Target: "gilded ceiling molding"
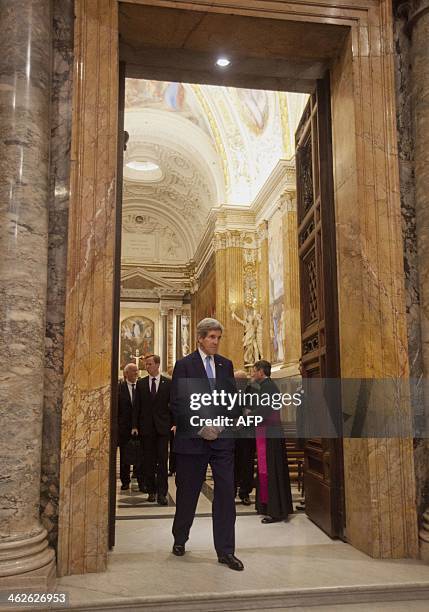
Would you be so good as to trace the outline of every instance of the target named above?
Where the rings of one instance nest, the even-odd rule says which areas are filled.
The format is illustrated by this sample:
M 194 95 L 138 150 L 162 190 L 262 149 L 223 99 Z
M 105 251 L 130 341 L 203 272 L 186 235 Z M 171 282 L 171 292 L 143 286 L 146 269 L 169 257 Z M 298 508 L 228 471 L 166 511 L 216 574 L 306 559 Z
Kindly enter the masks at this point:
M 224 146 L 220 132 L 213 114 L 209 106 L 199 85 L 192 83 L 191 87 L 206 114 L 212 133 L 216 150 L 221 160 L 225 184 L 225 192 L 228 193 L 230 188 L 231 182 L 225 146 Z
M 283 135 L 283 142 L 285 154 L 287 158 L 293 157 L 294 153 L 291 147 L 291 139 L 290 130 L 289 115 L 287 95 L 285 92 L 278 92 L 278 101 L 279 105 L 281 122 Z

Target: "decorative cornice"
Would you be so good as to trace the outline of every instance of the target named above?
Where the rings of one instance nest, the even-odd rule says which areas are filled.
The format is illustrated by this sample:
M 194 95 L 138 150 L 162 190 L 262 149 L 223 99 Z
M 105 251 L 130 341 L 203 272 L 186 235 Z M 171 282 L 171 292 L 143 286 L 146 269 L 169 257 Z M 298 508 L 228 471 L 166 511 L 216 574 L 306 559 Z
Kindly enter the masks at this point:
M 136 300 L 145 298 L 158 299 L 156 300 L 164 299 L 171 297 L 175 299 L 178 297 L 185 297 L 189 292 L 188 288 L 178 289 L 166 289 L 159 287 L 151 289 L 143 289 L 125 288 L 121 288 L 121 300 L 129 298 L 136 299 Z
M 295 162 L 294 158 L 289 160 L 280 160 L 277 164 L 253 202 L 251 208 L 255 214 L 256 222 L 260 222 L 262 218 L 269 219 L 275 211 L 279 200 L 283 192 L 288 191 L 296 191 L 296 175 Z

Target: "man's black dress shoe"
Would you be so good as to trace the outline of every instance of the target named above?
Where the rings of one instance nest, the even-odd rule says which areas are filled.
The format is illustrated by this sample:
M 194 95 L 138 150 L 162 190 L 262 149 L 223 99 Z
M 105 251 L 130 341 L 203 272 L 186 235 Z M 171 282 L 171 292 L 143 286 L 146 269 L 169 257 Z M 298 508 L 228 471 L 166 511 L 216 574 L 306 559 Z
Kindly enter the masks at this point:
M 249 497 L 250 496 L 245 496 L 241 498 L 241 500 L 242 504 L 246 506 L 250 506 L 251 505 L 251 501 Z
M 226 554 L 218 557 L 218 562 L 224 564 L 225 564 L 231 569 L 238 571 L 243 571 L 244 567 L 243 563 L 236 557 L 232 554 Z
M 150 502 L 154 502 L 156 501 L 156 497 L 154 493 L 150 493 L 148 496 L 147 501 Z
M 173 554 L 177 556 L 183 556 L 185 553 L 185 545 L 178 544 L 174 544 L 172 550 Z
M 280 522 L 284 519 L 279 518 L 275 518 L 270 516 L 265 516 L 261 521 L 261 523 L 265 524 L 269 524 L 279 522 Z
M 121 489 L 121 490 L 125 491 L 123 490 L 129 490 L 130 486 L 129 482 L 128 484 L 122 484 Z
M 164 496 L 159 495 L 157 499 L 158 506 L 159 505 L 164 506 L 168 505 L 168 501 L 166 497 Z

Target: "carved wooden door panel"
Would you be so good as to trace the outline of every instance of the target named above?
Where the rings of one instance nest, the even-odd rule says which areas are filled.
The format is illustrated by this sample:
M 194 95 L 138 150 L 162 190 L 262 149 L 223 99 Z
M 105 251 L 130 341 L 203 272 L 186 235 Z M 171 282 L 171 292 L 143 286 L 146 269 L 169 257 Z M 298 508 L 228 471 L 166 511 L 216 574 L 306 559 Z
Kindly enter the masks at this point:
M 338 331 L 338 318 L 335 234 L 329 77 L 317 83 L 316 91 L 311 95 L 295 134 L 296 152 L 299 263 L 300 271 L 301 326 L 303 377 L 340 378 Z M 343 537 L 344 514 L 342 439 L 313 437 L 306 440 L 304 454 L 306 514 L 331 537 Z M 336 409 L 340 410 L 339 401 Z

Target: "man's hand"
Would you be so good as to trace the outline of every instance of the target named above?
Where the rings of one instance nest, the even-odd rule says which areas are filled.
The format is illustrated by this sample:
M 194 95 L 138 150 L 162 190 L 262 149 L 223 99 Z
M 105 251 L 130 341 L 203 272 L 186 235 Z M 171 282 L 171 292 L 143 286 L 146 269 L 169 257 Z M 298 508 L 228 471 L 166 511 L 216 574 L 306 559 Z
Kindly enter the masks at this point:
M 177 426 L 173 425 L 170 430 L 170 431 L 174 432 L 175 435 L 176 433 L 176 427 Z
M 131 433 L 132 436 L 138 435 L 138 429 L 136 428 L 132 428 Z
M 212 441 L 218 438 L 219 433 L 219 429 L 215 427 L 211 426 L 205 426 L 200 430 L 199 435 L 204 439 L 210 441 Z

